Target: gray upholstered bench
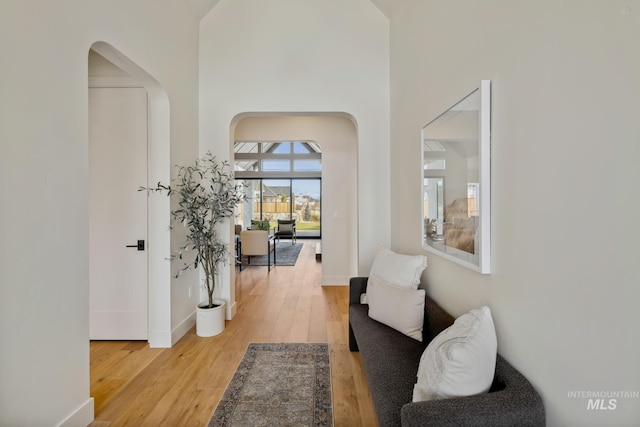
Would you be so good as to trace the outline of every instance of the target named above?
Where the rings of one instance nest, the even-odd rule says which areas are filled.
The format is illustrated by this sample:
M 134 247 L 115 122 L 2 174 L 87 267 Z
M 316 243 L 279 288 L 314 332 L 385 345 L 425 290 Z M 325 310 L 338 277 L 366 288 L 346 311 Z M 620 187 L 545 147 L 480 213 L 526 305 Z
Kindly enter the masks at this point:
M 351 351 L 360 352 L 380 426 L 545 426 L 545 413 L 542 399 L 526 378 L 498 354 L 493 384 L 489 392 L 472 396 L 412 403 L 413 389 L 421 356 L 430 340 L 453 323 L 454 319 L 427 296 L 422 343 L 368 317 L 368 305 L 360 303 L 360 295 L 366 291 L 367 277 L 357 277 L 350 279 L 349 325 L 349 343 Z

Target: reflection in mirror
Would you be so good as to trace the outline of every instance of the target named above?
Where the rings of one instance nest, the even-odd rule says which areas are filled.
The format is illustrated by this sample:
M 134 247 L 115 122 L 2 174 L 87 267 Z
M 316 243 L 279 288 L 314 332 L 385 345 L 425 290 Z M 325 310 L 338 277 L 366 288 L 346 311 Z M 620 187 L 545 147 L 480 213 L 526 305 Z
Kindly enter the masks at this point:
M 444 177 L 433 177 L 435 178 L 424 177 L 424 184 L 423 210 L 425 213 L 425 231 L 427 237 L 436 238 L 435 236 L 442 234 L 442 230 L 438 228 L 438 223 L 441 226 L 444 220 L 444 191 L 443 187 L 444 181 Z
M 423 176 L 423 244 L 425 248 L 483 273 L 489 273 L 489 176 L 489 81 L 483 81 L 481 86 L 428 124 L 422 130 Z

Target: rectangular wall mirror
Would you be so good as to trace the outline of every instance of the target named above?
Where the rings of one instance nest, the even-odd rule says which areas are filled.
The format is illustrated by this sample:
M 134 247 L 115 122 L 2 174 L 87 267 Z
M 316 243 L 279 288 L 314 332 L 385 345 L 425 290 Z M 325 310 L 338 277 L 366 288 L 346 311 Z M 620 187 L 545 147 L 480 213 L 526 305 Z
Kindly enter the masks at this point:
M 490 81 L 484 79 L 478 88 L 422 128 L 422 165 L 423 247 L 429 251 L 484 274 L 490 273 L 490 125 Z

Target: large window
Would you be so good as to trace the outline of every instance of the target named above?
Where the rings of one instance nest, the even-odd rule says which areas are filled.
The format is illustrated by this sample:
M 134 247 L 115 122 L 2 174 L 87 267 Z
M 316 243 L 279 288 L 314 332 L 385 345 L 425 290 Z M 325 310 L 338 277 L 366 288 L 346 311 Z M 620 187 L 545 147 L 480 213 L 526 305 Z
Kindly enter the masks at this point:
M 272 229 L 277 226 L 277 219 L 296 219 L 297 237 L 302 238 L 308 237 L 317 238 L 321 237 L 321 152 L 318 144 L 311 142 L 295 141 L 293 142 L 236 142 L 234 149 L 235 176 L 237 181 L 242 181 L 247 191 L 248 200 L 238 208 L 236 215 L 236 224 L 242 224 L 245 229 L 251 226 L 251 220 L 268 220 Z
M 236 142 L 234 148 L 235 171 L 237 176 L 248 177 L 247 174 L 257 174 L 262 175 L 276 173 L 281 175 L 284 171 L 299 177 L 303 174 L 308 177 L 320 177 L 321 167 L 321 151 L 318 143 L 310 142 L 296 141 L 294 142 Z

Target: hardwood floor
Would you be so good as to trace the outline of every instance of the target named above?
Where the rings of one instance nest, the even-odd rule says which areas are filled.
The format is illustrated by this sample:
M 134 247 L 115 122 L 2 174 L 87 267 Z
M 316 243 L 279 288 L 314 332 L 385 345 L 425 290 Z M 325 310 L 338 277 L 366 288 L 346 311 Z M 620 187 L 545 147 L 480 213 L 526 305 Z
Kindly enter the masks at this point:
M 324 287 L 320 286 L 321 264 L 315 260 L 315 241 L 306 241 L 295 267 L 277 266 L 267 274 L 267 267 L 248 267 L 240 273 L 236 270 L 236 298 L 238 305 L 237 313 L 233 320 L 227 322 L 225 331 L 219 336 L 208 338 L 196 337 L 194 328 L 170 349 L 151 349 L 146 342 L 91 342 L 91 395 L 95 400 L 95 420 L 91 426 L 206 426 L 217 404 L 250 342 L 328 342 L 330 350 L 334 420 L 334 426 L 376 426 L 377 422 L 359 354 L 348 350 L 348 286 Z

